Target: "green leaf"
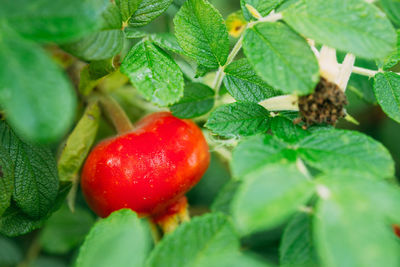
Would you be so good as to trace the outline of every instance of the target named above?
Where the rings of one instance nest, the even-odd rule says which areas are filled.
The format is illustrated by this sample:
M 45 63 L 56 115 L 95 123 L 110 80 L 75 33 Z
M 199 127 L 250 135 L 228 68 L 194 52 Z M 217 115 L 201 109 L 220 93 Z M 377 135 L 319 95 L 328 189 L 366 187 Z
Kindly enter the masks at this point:
M 225 70 L 224 84 L 230 94 L 238 101 L 254 102 L 257 103 L 268 98 L 279 95 L 280 93 L 273 89 L 258 76 L 251 67 L 246 59 L 242 59 L 235 61 L 228 65 Z
M 64 50 L 81 59 L 88 61 L 108 59 L 118 54 L 122 50 L 124 42 L 124 32 L 121 30 L 122 24 L 121 16 L 118 9 L 115 5 L 110 5 L 108 9 L 103 14 L 103 26 L 101 31 L 88 35 L 77 41 L 61 46 Z
M 247 102 L 235 102 L 235 103 L 224 105 L 219 107 L 214 111 L 212 112 L 205 125 L 209 129 L 214 133 L 225 137 L 244 136 L 248 136 L 268 131 L 269 125 L 269 112 L 261 106 L 255 103 Z
M 346 52 L 350 52 L 358 56 L 370 59 L 380 59 L 385 57 L 393 50 L 396 40 L 396 34 L 392 25 L 383 12 L 376 7 L 363 0 L 301 0 L 294 4 L 284 11 L 284 20 L 299 33 L 320 43 Z
M 180 47 L 178 42 L 176 38 L 173 34 L 169 33 L 154 33 L 149 36 L 153 43 L 162 48 L 179 54 L 184 54 L 184 50 Z
M 356 94 L 360 98 L 368 103 L 376 105 L 376 99 L 374 95 L 373 88 L 373 80 L 369 77 L 362 75 L 357 74 L 352 72 L 348 85 L 348 89 Z M 355 64 L 357 66 L 373 70 L 378 70 L 377 66 L 375 61 L 362 59 L 363 58 L 357 58 Z M 345 56 L 345 53 L 338 53 L 339 56 Z
M 86 61 L 101 60 L 109 58 L 114 56 L 118 54 L 122 49 L 124 41 L 124 36 L 123 32 L 119 29 L 112 30 L 106 30 L 96 33 L 90 35 L 76 42 L 71 44 L 63 45 L 62 48 L 66 51 L 79 58 Z
M 137 10 L 142 0 L 115 0 L 115 2 L 119 9 L 121 14 L 122 18 L 123 21 L 127 21 Z
M 388 70 L 394 67 L 398 64 L 400 63 L 400 29 L 398 30 L 397 31 L 397 46 L 395 50 L 385 59 L 383 67 L 384 70 Z
M 225 184 L 223 188 L 222 188 L 212 204 L 211 209 L 214 212 L 220 212 L 230 216 L 231 213 L 231 203 L 233 198 L 241 183 L 241 181 L 237 180 L 230 180 L 229 182 Z
M 311 135 L 300 141 L 298 151 L 300 157 L 313 167 L 325 172 L 340 170 L 350 170 L 353 172 L 361 172 L 377 178 L 390 178 L 394 176 L 394 163 L 390 154 L 383 145 L 371 138 L 361 133 L 353 131 L 332 129 L 315 132 Z
M 278 162 L 284 164 L 290 161 L 296 161 L 296 152 L 287 149 L 287 144 L 279 139 L 275 136 L 267 135 L 258 135 L 250 138 L 239 143 L 239 145 L 233 150 L 233 158 L 230 165 L 234 177 L 242 177 L 250 172 L 258 169 L 267 164 Z
M 148 253 L 150 252 L 152 241 L 148 225 L 144 219 L 139 219 L 133 211 L 127 209 L 123 209 L 113 213 L 108 217 L 97 222 L 91 230 L 80 249 L 79 255 L 76 262 L 76 267 L 93 267 L 91 266 L 106 267 L 112 266 L 119 267 L 138 267 L 143 266 Z
M 400 221 L 399 207 L 400 203 L 400 193 L 399 189 L 382 181 L 369 180 L 362 177 L 357 177 L 350 171 L 347 175 L 343 174 L 339 177 L 326 177 L 323 185 L 325 193 L 323 198 L 318 201 L 317 212 L 313 222 L 315 243 L 323 266 L 383 266 L 394 267 L 400 265 L 400 244 L 393 233 L 392 224 Z
M 15 242 L 15 241 L 0 236 L 0 266 L 15 266 L 22 261 L 23 257 L 20 249 Z
M 149 41 L 145 40 L 134 46 L 122 62 L 121 68 L 121 72 L 128 76 L 133 84 L 146 99 L 160 106 L 167 106 L 176 102 L 182 97 L 184 89 L 184 84 L 183 75 L 179 67 L 170 56 L 159 48 L 155 46 Z
M 24 213 L 13 203 L 12 203 L 10 207 L 4 212 L 0 218 L 0 233 L 7 236 L 13 237 L 23 235 L 28 233 L 42 226 L 44 222 L 45 218 L 33 219 Z
M 142 30 L 132 27 L 127 26 L 124 30 L 125 37 L 129 39 L 133 39 L 146 37 L 148 34 L 148 33 Z
M 51 214 L 53 212 L 59 208 L 65 199 L 65 198 L 71 187 L 69 183 L 60 185 L 57 197 L 54 201 L 51 209 L 48 214 L 38 219 L 31 218 L 20 209 L 16 205 L 12 200 L 11 206 L 0 217 L 0 234 L 13 237 L 23 235 L 28 233 L 42 226 L 45 221 Z
M 58 172 L 60 181 L 73 181 L 77 175 L 95 140 L 99 124 L 100 110 L 97 102 L 92 102 L 87 107 L 82 117 L 68 138 L 58 161 Z
M 14 177 L 15 181 L 13 198 L 21 209 L 30 216 L 36 218 L 41 217 L 47 214 L 53 206 L 56 198 L 59 186 L 55 159 L 50 150 L 42 147 L 32 145 L 24 142 L 16 136 L 9 126 L 3 120 L 0 124 L 0 143 L 3 148 L 8 151 L 12 162 L 14 166 Z
M 82 37 L 100 28 L 99 22 L 102 13 L 110 3 L 108 0 L 73 0 L 65 1 L 37 0 L 33 1 L 29 0 L 2 0 L 0 11 L 0 18 L 3 17 L 22 35 L 27 38 L 42 42 L 51 42 L 62 43 L 72 41 Z
M 271 130 L 274 135 L 288 143 L 296 143 L 303 139 L 310 134 L 308 131 L 303 130 L 300 126 L 296 125 L 290 120 L 286 118 L 279 116 L 272 118 L 271 125 Z
M 80 74 L 79 87 L 78 89 L 80 94 L 84 96 L 89 96 L 92 91 L 96 87 L 103 77 L 112 73 L 116 70 L 113 63 L 114 58 L 109 59 L 97 61 L 93 61 L 82 69 Z
M 23 39 L 17 35 L 14 31 L 5 24 L 0 22 L 0 31 L 2 35 L 0 39 L 0 62 L 7 62 L 7 67 L 0 68 L 0 103 L 6 114 L 7 120 L 18 133 L 18 134 L 27 139 L 38 142 L 45 142 L 45 143 L 57 141 L 64 135 L 70 126 L 74 117 L 76 102 L 76 96 L 70 83 L 57 65 L 44 53 L 43 49 L 34 43 Z
M 68 252 L 74 248 L 82 242 L 94 222 L 93 216 L 87 211 L 77 207 L 73 213 L 72 213 L 65 204 L 61 209 L 56 212 L 47 220 L 43 229 L 40 233 L 40 243 L 44 251 L 51 254 L 63 254 Z
M 283 234 L 282 239 L 280 246 L 280 263 L 282 267 L 316 267 L 320 266 L 314 246 L 312 238 L 312 219 L 311 215 L 306 213 L 302 212 L 293 217 L 291 221 L 288 224 Z
M 139 6 L 133 14 L 129 20 L 129 25 L 133 27 L 140 27 L 145 25 L 149 23 L 159 16 L 170 6 L 173 1 L 174 0 L 142 0 L 139 5 Z
M 11 198 L 13 194 L 14 186 L 14 167 L 8 152 L 3 146 L 0 146 L 0 217 L 5 210 L 9 207 L 11 202 Z
M 375 77 L 374 88 L 374 92 L 377 100 L 379 104 L 385 113 L 391 118 L 396 121 L 400 123 L 400 75 L 390 72 L 386 72 L 384 73 L 378 73 Z
M 383 9 L 387 15 L 397 26 L 398 27 L 400 27 L 400 1 L 398 0 L 380 0 L 380 5 Z
M 284 222 L 303 205 L 308 201 L 314 191 L 314 184 L 298 170 L 295 164 L 273 164 L 268 165 L 245 176 L 242 183 L 235 196 L 232 205 L 233 218 L 236 226 L 243 236 L 258 231 L 271 229 L 278 226 Z
M 182 97 L 179 102 L 170 107 L 170 109 L 174 116 L 181 118 L 192 118 L 197 117 L 204 114 L 208 112 L 213 108 L 214 104 L 214 91 L 206 85 L 199 83 L 190 83 L 185 86 L 183 99 Z
M 176 15 L 174 19 L 175 29 L 175 33 L 181 48 L 185 51 L 187 55 L 195 59 L 199 65 L 202 65 L 210 69 L 214 69 L 225 64 L 229 53 L 229 45 L 228 32 L 221 14 L 206 0 L 187 0 Z
M 307 42 L 284 24 L 279 22 L 273 23 L 259 23 L 252 27 L 246 30 L 243 44 L 244 52 L 250 63 L 258 74 L 270 85 L 274 88 L 283 92 L 304 95 L 313 91 L 319 79 L 319 69 L 317 61 Z
M 152 252 L 149 258 L 146 266 L 150 267 L 173 266 L 178 266 L 182 267 L 189 266 L 222 266 L 217 264 L 227 256 L 239 250 L 239 241 L 232 223 L 224 215 L 218 214 L 209 214 L 195 218 L 189 222 L 182 225 L 169 235 L 165 236 Z
M 263 17 L 267 16 L 271 11 L 278 7 L 281 3 L 285 1 L 286 0 L 241 0 L 240 3 L 242 11 L 244 16 L 247 21 L 254 20 L 254 18 L 249 11 L 246 6 L 246 4 L 250 5 L 256 9 Z

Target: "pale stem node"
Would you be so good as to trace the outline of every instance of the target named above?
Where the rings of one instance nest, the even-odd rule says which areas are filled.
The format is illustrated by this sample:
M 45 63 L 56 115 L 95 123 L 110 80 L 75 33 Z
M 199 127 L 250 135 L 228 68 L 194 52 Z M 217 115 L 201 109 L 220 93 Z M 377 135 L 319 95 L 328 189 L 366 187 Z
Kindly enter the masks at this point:
M 315 55 L 317 59 L 320 57 L 320 53 L 318 49 L 317 49 L 315 45 L 315 41 L 311 39 L 307 39 L 307 41 L 309 45 L 310 46 L 312 51 Z
M 320 72 L 321 77 L 322 77 L 329 81 L 334 82 L 335 82 L 339 74 L 339 65 L 337 61 L 336 54 L 336 50 L 327 46 L 323 45 L 321 49 L 319 58 Z
M 305 176 L 310 180 L 312 179 L 312 178 L 307 168 L 302 160 L 303 159 L 298 158 L 296 161 L 296 165 L 298 170 Z
M 329 189 L 329 188 L 324 185 L 317 185 L 316 190 L 319 197 L 326 200 L 327 199 L 329 199 L 331 195 L 331 193 Z
M 283 96 L 278 96 L 267 99 L 260 102 L 259 101 L 259 105 L 263 106 L 265 108 L 269 111 L 280 111 L 284 110 L 293 111 L 297 111 L 299 110 L 298 105 L 298 97 L 295 95 L 281 95 Z
M 353 70 L 354 62 L 355 64 L 355 58 L 356 58 L 353 54 L 347 53 L 349 54 L 346 54 L 345 58 L 340 68 L 340 71 L 338 76 L 335 82 L 342 91 L 345 92 L 346 88 Z

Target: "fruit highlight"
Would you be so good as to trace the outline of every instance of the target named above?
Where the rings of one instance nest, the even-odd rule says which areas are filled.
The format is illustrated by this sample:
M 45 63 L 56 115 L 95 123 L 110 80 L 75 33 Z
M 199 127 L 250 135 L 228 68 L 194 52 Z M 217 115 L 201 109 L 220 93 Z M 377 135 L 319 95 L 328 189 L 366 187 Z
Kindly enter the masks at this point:
M 200 129 L 192 121 L 179 119 L 166 112 L 158 112 L 150 115 L 140 120 L 133 131 L 100 142 L 89 155 L 82 170 L 81 186 L 87 202 L 92 209 L 101 217 L 106 217 L 112 212 L 124 208 L 129 208 L 135 211 L 141 216 L 148 216 L 157 217 L 162 216 L 164 212 L 169 212 L 169 208 L 179 202 L 184 196 L 202 177 L 209 165 L 210 157 L 208 145 Z

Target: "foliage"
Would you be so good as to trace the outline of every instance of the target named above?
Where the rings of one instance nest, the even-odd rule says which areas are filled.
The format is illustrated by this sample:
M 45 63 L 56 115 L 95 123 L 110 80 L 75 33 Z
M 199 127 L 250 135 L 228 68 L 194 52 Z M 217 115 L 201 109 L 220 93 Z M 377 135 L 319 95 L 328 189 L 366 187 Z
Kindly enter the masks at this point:
M 31 266 L 66 266 L 68 262 L 77 266 L 277 266 L 400 266 L 400 243 L 393 231 L 393 225 L 400 225 L 400 189 L 396 175 L 400 165 L 400 148 L 398 143 L 400 116 L 400 3 L 396 0 L 244 0 L 230 1 L 192 0 L 2 0 L 0 4 L 0 88 L 0 266 L 12 266 L 21 263 Z M 87 207 L 79 189 L 80 170 L 93 144 L 113 134 L 109 121 L 117 125 L 116 115 L 124 117 L 121 105 L 132 121 L 147 113 L 168 109 L 176 117 L 192 120 L 201 126 L 213 153 L 211 167 L 202 180 L 188 196 L 194 218 L 160 237 L 156 224 L 124 208 L 96 222 L 93 215 Z M 306 125 L 297 104 L 298 97 L 311 98 L 322 76 L 339 87 L 349 98 L 346 121 L 360 120 L 361 127 L 342 121 L 336 125 Z M 314 113 L 323 109 L 316 100 Z M 116 104 L 113 110 L 104 99 Z

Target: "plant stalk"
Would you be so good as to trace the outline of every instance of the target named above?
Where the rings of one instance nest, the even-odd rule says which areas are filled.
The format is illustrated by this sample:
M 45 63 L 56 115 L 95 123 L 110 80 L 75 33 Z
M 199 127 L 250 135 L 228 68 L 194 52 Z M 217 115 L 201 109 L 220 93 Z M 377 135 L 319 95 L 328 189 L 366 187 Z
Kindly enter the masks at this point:
M 132 131 L 134 128 L 130 120 L 124 111 L 115 99 L 114 99 L 110 96 L 101 94 L 99 98 L 100 103 L 104 109 L 106 114 L 110 119 L 112 122 L 118 133 L 119 134 L 123 134 Z

